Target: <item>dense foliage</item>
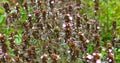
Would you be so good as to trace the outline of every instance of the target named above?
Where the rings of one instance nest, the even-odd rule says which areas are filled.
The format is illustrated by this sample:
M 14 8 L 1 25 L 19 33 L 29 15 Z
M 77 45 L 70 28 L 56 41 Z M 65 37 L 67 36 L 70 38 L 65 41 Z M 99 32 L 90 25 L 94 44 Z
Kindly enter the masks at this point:
M 120 61 L 120 45 L 120 25 L 119 21 L 120 17 L 120 1 L 118 0 L 0 0 L 0 63 L 119 63 Z

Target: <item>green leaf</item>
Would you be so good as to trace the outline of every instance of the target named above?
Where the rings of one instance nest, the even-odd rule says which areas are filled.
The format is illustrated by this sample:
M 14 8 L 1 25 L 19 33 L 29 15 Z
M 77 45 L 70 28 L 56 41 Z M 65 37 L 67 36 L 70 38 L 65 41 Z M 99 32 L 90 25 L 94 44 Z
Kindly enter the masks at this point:
M 1 7 L 0 10 L 0 14 L 3 14 L 4 11 Z
M 6 22 L 4 20 L 6 16 L 6 14 L 2 15 L 0 17 L 0 24 Z
M 93 45 L 89 45 L 88 50 L 91 54 L 93 51 Z

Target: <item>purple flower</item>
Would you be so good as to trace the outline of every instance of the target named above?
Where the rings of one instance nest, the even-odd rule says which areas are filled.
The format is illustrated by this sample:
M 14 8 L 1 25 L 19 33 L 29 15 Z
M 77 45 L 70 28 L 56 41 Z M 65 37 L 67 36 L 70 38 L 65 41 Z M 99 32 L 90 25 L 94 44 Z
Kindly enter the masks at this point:
M 2 52 L 3 54 L 1 47 L 0 49 L 0 55 L 2 55 Z
M 65 29 L 72 28 L 73 24 L 72 24 L 68 22 L 64 22 L 62 26 L 64 30 Z

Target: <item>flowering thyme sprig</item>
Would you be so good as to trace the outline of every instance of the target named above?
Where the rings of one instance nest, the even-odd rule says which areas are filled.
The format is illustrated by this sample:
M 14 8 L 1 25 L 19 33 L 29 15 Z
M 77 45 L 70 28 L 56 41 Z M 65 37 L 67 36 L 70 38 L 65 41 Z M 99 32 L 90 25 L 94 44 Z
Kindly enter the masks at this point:
M 10 13 L 11 11 L 11 10 L 8 3 L 6 2 L 4 2 L 3 5 L 4 8 L 6 13 Z
M 47 54 L 43 54 L 41 57 L 42 63 L 47 63 L 48 59 L 48 55 Z
M 112 44 L 111 43 L 107 43 L 107 47 L 108 59 L 107 57 L 108 63 L 115 63 L 114 57 Z
M 58 63 L 58 61 L 60 58 L 60 56 L 54 53 L 51 55 L 52 63 Z

